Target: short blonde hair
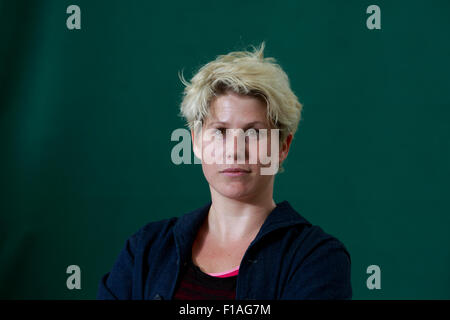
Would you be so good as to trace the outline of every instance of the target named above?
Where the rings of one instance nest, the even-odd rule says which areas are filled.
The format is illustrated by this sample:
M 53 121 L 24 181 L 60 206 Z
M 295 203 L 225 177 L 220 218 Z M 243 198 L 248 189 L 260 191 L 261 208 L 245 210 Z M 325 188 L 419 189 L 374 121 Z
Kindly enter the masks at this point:
M 280 141 L 284 141 L 289 134 L 295 135 L 301 116 L 302 105 L 291 89 L 288 76 L 276 62 L 275 58 L 264 58 L 265 42 L 262 42 L 259 48 L 253 47 L 253 52 L 243 51 L 231 52 L 225 55 L 220 55 L 214 60 L 201 67 L 193 77 L 190 83 L 184 79 L 182 72 L 178 75 L 185 87 L 181 107 L 181 116 L 185 118 L 190 129 L 195 129 L 195 123 L 203 123 L 210 111 L 210 103 L 213 98 L 222 94 L 228 90 L 241 94 L 261 97 L 265 100 L 267 108 L 267 118 L 273 127 L 280 129 Z

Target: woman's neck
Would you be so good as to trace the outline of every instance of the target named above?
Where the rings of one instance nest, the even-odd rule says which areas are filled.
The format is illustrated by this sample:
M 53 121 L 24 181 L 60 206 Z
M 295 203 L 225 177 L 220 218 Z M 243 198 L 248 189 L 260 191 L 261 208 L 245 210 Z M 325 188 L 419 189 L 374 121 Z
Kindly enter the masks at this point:
M 223 196 L 212 190 L 212 204 L 209 211 L 206 228 L 208 233 L 215 238 L 218 243 L 228 244 L 248 240 L 252 240 L 256 235 L 267 217 L 273 210 L 276 206 L 272 196 L 259 197 L 259 199 L 253 199 L 253 201 L 247 201 L 232 199 Z

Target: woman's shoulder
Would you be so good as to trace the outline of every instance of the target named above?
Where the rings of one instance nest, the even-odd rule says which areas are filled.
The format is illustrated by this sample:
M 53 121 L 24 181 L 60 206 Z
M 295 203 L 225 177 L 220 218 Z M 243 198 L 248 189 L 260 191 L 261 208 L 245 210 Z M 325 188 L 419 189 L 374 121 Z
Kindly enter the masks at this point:
M 305 223 L 297 224 L 292 226 L 289 233 L 289 239 L 284 239 L 289 245 L 286 251 L 285 260 L 290 262 L 285 264 L 287 277 L 290 281 L 287 283 L 283 293 L 283 299 L 316 299 L 320 300 L 327 299 L 350 299 L 352 295 L 351 280 L 351 259 L 350 254 L 343 242 L 334 235 L 326 231 L 320 226 L 312 223 L 305 219 Z
M 290 207 L 290 209 L 299 219 L 300 223 L 291 226 L 290 240 L 293 248 L 296 248 L 297 253 L 303 256 L 307 256 L 316 251 L 341 250 L 350 258 L 350 255 L 347 248 L 341 240 L 331 232 L 325 230 L 320 226 L 307 219 L 296 210 Z
M 180 218 L 176 217 L 169 217 L 171 218 L 166 218 L 148 222 L 138 229 L 132 236 L 134 238 L 140 243 L 140 246 L 147 245 L 148 243 L 155 242 L 156 240 L 165 238 L 169 236 L 173 230 L 172 230 L 176 222 Z
M 341 256 L 345 256 L 350 263 L 351 259 L 349 251 L 345 244 L 335 235 L 324 230 L 321 226 L 313 224 L 298 226 L 297 227 L 292 240 L 293 245 L 292 247 L 297 260 L 300 262 L 310 259 L 316 256 L 326 256 L 333 252 L 339 252 Z
M 151 244 L 154 245 L 158 243 L 162 245 L 168 241 L 172 241 L 174 233 L 177 228 L 179 232 L 184 232 L 199 220 L 201 220 L 205 212 L 208 204 L 199 208 L 183 213 L 179 216 L 174 216 L 162 219 L 151 221 L 147 223 L 140 228 L 131 237 L 132 241 L 135 242 L 136 247 L 145 247 Z

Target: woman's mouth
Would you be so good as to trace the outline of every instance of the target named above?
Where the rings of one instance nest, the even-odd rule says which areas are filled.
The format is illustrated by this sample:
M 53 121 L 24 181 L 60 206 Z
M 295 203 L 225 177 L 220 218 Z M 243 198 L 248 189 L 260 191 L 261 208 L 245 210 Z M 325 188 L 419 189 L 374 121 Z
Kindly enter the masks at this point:
M 229 168 L 221 171 L 219 172 L 227 176 L 235 177 L 236 176 L 242 176 L 250 173 L 251 171 L 247 169 L 241 168 Z

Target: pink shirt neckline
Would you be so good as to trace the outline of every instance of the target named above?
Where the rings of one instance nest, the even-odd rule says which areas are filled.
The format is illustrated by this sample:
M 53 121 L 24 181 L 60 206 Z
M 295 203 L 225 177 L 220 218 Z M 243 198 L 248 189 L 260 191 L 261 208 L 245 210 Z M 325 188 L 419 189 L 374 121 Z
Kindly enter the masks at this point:
M 217 273 L 207 273 L 208 275 L 221 278 L 234 276 L 237 275 L 238 275 L 239 267 L 238 265 L 237 267 L 231 270 L 225 272 Z

